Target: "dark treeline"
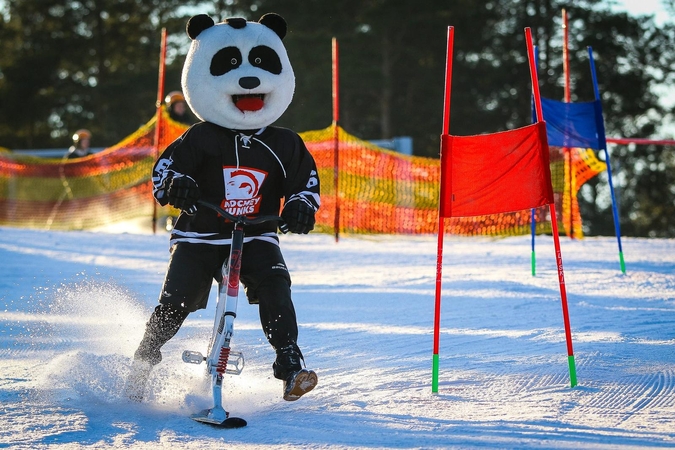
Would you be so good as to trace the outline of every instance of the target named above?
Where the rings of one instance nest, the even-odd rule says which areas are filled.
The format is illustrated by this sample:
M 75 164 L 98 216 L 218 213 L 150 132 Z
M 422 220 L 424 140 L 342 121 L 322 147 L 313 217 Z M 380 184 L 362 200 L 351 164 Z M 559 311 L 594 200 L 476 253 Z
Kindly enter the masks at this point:
M 169 57 L 165 91 L 180 89 L 180 73 L 189 41 L 184 31 L 185 21 L 195 13 L 207 13 L 217 20 L 238 15 L 254 21 L 270 10 L 285 16 L 290 26 L 286 42 L 298 83 L 293 104 L 278 123 L 298 131 L 324 128 L 331 124 L 331 37 L 338 38 L 340 53 L 340 124 L 349 132 L 365 139 L 384 139 L 396 136 L 413 136 L 415 155 L 438 157 L 441 128 L 447 26 L 456 27 L 450 133 L 462 135 L 496 131 L 528 124 L 531 120 L 529 76 L 523 28 L 531 26 L 539 53 L 539 73 L 542 96 L 563 99 L 562 8 L 568 10 L 572 102 L 593 100 L 587 46 L 594 50 L 608 136 L 669 138 L 659 126 L 673 118 L 661 103 L 657 85 L 669 86 L 675 75 L 675 26 L 657 24 L 650 18 L 611 12 L 602 0 L 512 0 L 477 1 L 347 0 L 329 2 L 322 0 L 81 0 L 6 0 L 0 28 L 0 146 L 11 148 L 68 147 L 73 130 L 86 127 L 93 132 L 93 146 L 102 147 L 114 144 L 146 122 L 155 112 L 161 27 L 169 32 Z M 675 148 L 652 146 L 612 146 L 612 161 L 620 207 L 623 235 L 675 237 Z M 581 191 L 582 215 L 588 234 L 613 235 L 608 185 L 604 174 L 588 182 Z

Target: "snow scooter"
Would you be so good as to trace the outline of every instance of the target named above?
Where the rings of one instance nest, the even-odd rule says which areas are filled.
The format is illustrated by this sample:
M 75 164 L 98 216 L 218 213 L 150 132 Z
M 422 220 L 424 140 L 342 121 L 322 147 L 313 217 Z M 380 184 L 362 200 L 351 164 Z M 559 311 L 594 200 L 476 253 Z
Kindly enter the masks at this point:
M 222 399 L 222 386 L 224 374 L 240 374 L 244 366 L 244 358 L 242 353 L 231 351 L 230 344 L 234 331 L 234 320 L 236 316 L 240 278 L 241 261 L 244 237 L 244 226 L 259 224 L 272 221 L 283 222 L 279 216 L 261 216 L 250 218 L 243 216 L 234 216 L 219 206 L 205 201 L 199 200 L 197 204 L 212 209 L 225 219 L 229 220 L 234 223 L 229 257 L 222 265 L 222 280 L 218 283 L 217 302 L 214 326 L 207 357 L 196 351 L 185 350 L 182 355 L 183 362 L 197 364 L 206 363 L 208 373 L 211 377 L 211 381 L 214 406 L 191 416 L 192 420 L 226 428 L 238 428 L 248 425 L 244 419 L 236 417 L 229 417 L 229 413 L 223 408 Z

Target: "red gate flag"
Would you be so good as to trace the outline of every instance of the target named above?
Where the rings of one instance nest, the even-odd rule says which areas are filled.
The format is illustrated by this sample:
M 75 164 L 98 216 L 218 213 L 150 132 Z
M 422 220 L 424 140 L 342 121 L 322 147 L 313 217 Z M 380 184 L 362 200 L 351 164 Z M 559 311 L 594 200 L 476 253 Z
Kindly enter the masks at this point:
M 550 170 L 546 127 L 543 121 L 528 126 L 508 131 L 472 136 L 461 136 L 445 135 L 441 136 L 442 142 L 440 216 L 445 217 L 462 217 L 495 214 L 522 210 L 550 204 L 554 202 Z

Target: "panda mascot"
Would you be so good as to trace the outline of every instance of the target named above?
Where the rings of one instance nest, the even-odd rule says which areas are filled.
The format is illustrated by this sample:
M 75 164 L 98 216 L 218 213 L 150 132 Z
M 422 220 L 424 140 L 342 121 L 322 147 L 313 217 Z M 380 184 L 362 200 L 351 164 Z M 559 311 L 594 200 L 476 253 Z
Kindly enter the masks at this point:
M 286 33 L 286 22 L 281 16 L 271 13 L 254 22 L 235 17 L 217 24 L 207 15 L 193 16 L 185 28 L 192 41 L 182 72 L 182 89 L 189 107 L 200 120 L 165 149 L 153 168 L 153 194 L 160 205 L 168 204 L 182 210 L 170 236 L 171 255 L 158 303 L 147 323 L 145 333 L 135 353 L 125 395 L 140 402 L 151 367 L 161 362 L 160 348 L 176 334 L 189 313 L 206 307 L 213 280 L 220 278 L 221 267 L 229 252 L 233 225 L 219 217 L 213 210 L 195 205 L 198 199 L 215 203 L 235 215 L 278 215 L 283 201 L 282 231 L 305 234 L 313 229 L 319 203 L 319 181 L 315 163 L 300 137 L 294 131 L 270 125 L 284 113 L 292 99 L 295 87 L 294 74 L 282 40 Z M 247 226 L 240 274 L 249 302 L 258 305 L 261 324 L 266 337 L 277 354 L 272 366 L 274 376 L 283 381 L 283 398 L 290 401 L 298 399 L 317 384 L 317 375 L 304 367 L 304 359 L 297 343 L 298 329 L 290 288 L 291 280 L 279 246 L 276 222 Z

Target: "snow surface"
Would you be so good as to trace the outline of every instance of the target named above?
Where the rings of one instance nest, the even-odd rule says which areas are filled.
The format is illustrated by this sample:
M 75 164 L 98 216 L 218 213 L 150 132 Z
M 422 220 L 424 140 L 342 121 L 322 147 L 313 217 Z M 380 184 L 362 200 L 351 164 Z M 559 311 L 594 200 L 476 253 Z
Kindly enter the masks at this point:
M 319 374 L 319 386 L 297 402 L 284 402 L 281 396 L 281 382 L 272 377 L 273 351 L 264 338 L 255 308 L 241 297 L 232 348 L 243 352 L 247 363 L 241 376 L 225 376 L 224 407 L 250 424 L 245 428 L 225 430 L 192 421 L 188 415 L 213 405 L 204 367 L 181 362 L 182 349 L 205 352 L 213 323 L 215 288 L 207 309 L 191 315 L 176 337 L 163 348 L 164 361 L 153 371 L 148 402 L 130 404 L 119 396 L 131 359 L 159 293 L 168 256 L 167 233 L 55 232 L 0 228 L 0 448 L 61 449 L 169 448 L 173 449 L 344 448 L 675 448 L 675 240 L 623 239 L 628 274 L 620 274 L 615 238 L 561 239 L 579 385 L 571 389 L 552 237 L 537 236 L 538 275 L 531 276 L 529 236 L 502 239 L 445 237 L 439 393 L 431 394 L 432 340 L 437 239 L 433 236 L 388 236 L 342 237 L 338 243 L 330 235 L 282 236 L 282 247 L 293 276 L 293 291 L 300 327 L 300 343 L 308 365 Z

